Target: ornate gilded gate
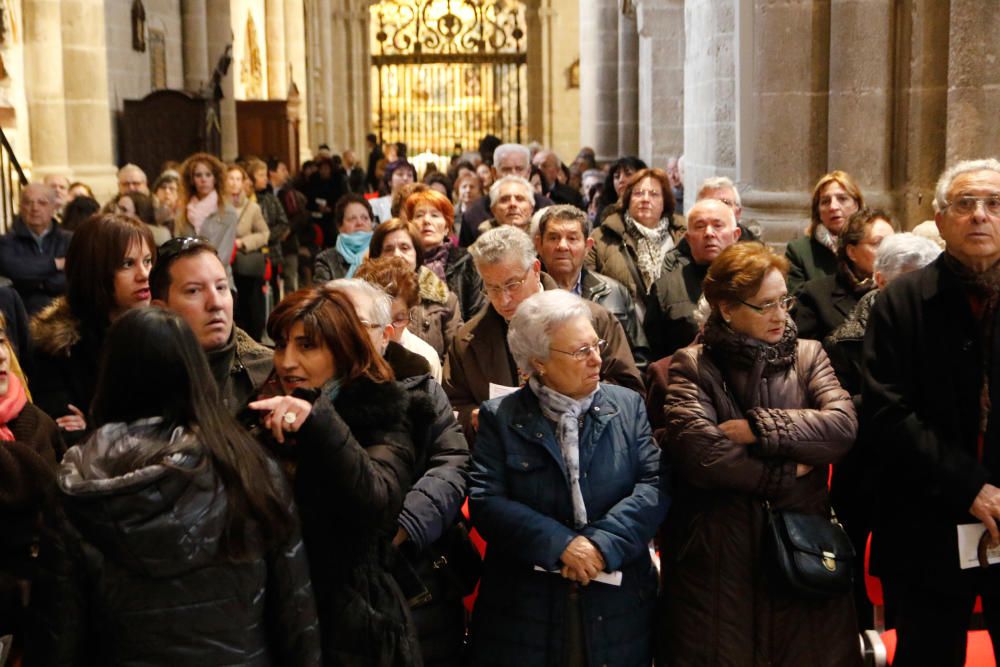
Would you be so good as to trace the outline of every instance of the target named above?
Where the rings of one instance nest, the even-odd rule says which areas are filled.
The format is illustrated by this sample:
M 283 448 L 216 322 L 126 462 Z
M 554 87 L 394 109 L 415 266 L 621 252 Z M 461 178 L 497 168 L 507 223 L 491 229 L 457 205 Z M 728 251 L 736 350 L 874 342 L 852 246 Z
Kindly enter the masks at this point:
M 373 130 L 385 141 L 405 141 L 413 154 L 426 151 L 448 156 L 457 142 L 467 150 L 474 150 L 483 136 L 490 133 L 506 141 L 523 140 L 526 97 L 525 5 L 517 0 L 383 0 L 371 7 L 371 34 L 373 110 Z

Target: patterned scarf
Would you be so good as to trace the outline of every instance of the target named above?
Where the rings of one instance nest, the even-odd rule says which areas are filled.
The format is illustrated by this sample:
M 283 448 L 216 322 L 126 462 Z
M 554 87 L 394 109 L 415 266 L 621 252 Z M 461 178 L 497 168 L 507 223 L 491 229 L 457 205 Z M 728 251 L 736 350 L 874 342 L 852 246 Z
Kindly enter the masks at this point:
M 623 217 L 626 232 L 636 241 L 638 267 L 648 290 L 658 278 L 662 269 L 664 255 L 673 248 L 674 244 L 670 228 L 671 221 L 669 217 L 661 218 L 657 226 L 651 229 L 637 222 L 629 213 L 625 212 Z
M 434 273 L 441 281 L 446 281 L 446 277 L 445 272 L 450 249 L 450 243 L 446 240 L 432 249 L 424 251 L 424 265 Z
M 582 426 L 583 416 L 590 407 L 599 388 L 583 399 L 573 399 L 547 387 L 533 374 L 528 381 L 530 387 L 538 398 L 542 414 L 556 425 L 556 436 L 569 478 L 571 497 L 575 526 L 578 530 L 588 523 L 587 512 L 580 485 L 579 431 Z
M 833 236 L 827 227 L 821 223 L 817 223 L 813 232 L 813 238 L 822 245 L 830 250 L 835 255 L 837 254 L 838 246 L 838 241 L 837 237 Z
M 364 260 L 368 251 L 373 232 L 369 231 L 359 231 L 346 234 L 338 234 L 336 244 L 336 250 L 347 262 L 349 265 L 345 278 L 352 278 L 357 269 Z

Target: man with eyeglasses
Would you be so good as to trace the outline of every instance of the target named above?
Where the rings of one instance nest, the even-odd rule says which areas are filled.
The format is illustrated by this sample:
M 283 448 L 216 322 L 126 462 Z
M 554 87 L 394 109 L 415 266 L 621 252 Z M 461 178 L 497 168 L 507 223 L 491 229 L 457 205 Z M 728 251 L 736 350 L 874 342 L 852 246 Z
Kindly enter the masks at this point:
M 207 356 L 212 373 L 218 385 L 223 402 L 233 416 L 242 411 L 248 401 L 255 397 L 259 388 L 266 381 L 273 367 L 273 352 L 257 342 L 233 323 L 233 296 L 225 269 L 218 257 L 216 249 L 203 239 L 178 236 L 160 246 L 156 263 L 149 277 L 153 305 L 170 309 L 182 317 L 191 328 Z
M 666 254 L 662 271 L 647 297 L 643 326 L 653 359 L 661 359 L 692 343 L 699 329 L 695 316 L 699 300 L 702 295 L 702 286 L 710 264 L 724 250 L 739 240 L 743 234 L 737 224 L 734 210 L 726 203 L 717 199 L 700 199 L 688 212 L 684 243 Z
M 934 201 L 936 224 L 946 244 L 945 252 L 923 269 L 899 277 L 881 292 L 872 309 L 864 344 L 863 430 L 881 464 L 872 542 L 871 570 L 881 578 L 887 602 L 893 608 L 898 640 L 894 665 L 960 666 L 965 663 L 966 635 L 977 594 L 982 596 L 984 621 L 995 645 L 1000 641 L 1000 573 L 992 547 L 1000 543 L 1000 412 L 1000 297 L 1000 160 L 986 159 L 958 163 L 945 171 L 937 184 Z M 960 547 L 960 534 L 967 535 L 967 548 Z
M 530 237 L 525 232 L 510 226 L 501 226 L 485 233 L 468 249 L 482 279 L 489 304 L 460 328 L 454 337 L 445 361 L 443 384 L 471 445 L 473 443 L 480 404 L 491 397 L 491 384 L 500 387 L 519 387 L 522 383 L 522 378 L 511 355 L 507 342 L 508 323 L 523 300 L 544 289 L 558 289 L 558 285 L 548 276 L 543 273 Z M 642 382 L 625 334 L 618 320 L 605 309 L 593 302 L 585 301 L 592 312 L 596 334 L 608 345 L 602 353 L 601 377 L 603 381 L 643 392 Z

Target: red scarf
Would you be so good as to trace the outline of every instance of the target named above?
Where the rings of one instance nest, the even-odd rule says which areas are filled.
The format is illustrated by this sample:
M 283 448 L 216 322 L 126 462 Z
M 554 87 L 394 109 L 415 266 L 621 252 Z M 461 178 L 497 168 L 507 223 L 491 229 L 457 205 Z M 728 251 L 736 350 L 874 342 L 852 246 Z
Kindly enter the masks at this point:
M 8 371 L 8 388 L 6 394 L 0 398 L 0 441 L 14 441 L 15 438 L 7 424 L 14 419 L 21 413 L 27 402 L 27 397 L 24 386 L 19 378 L 15 373 Z

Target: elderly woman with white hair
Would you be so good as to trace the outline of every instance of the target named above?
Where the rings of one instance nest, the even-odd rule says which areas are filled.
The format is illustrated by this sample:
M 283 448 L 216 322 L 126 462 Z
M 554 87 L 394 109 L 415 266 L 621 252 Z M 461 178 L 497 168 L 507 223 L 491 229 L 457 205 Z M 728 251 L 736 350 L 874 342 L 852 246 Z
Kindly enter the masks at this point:
M 522 301 L 509 324 L 508 343 L 520 372 L 528 377 L 527 385 L 509 395 L 482 403 L 470 488 L 472 520 L 489 545 L 471 630 L 471 665 L 599 665 L 648 666 L 652 658 L 652 627 L 657 578 L 647 547 L 669 505 L 659 451 L 653 442 L 642 399 L 634 391 L 600 383 L 601 353 L 606 344 L 595 332 L 589 307 L 580 298 L 562 290 L 540 292 Z

